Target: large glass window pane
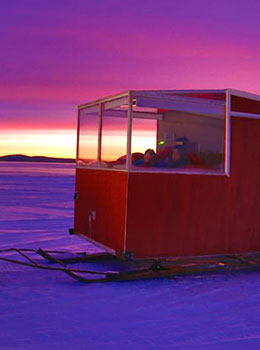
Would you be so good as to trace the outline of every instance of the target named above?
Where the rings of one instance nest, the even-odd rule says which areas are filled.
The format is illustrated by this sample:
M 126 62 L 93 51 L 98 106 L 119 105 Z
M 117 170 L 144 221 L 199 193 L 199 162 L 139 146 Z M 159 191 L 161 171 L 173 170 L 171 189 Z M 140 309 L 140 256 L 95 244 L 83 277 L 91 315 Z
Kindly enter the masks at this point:
M 109 105 L 105 103 L 104 106 L 102 124 L 102 136 L 101 141 L 102 145 L 101 152 L 101 160 L 104 166 L 111 168 L 126 168 L 127 132 L 127 128 L 128 124 L 127 117 L 127 105 L 120 105 L 111 107 L 111 101 Z M 107 110 L 108 105 L 110 107 Z
M 98 106 L 94 106 L 96 107 L 91 107 L 80 110 L 79 136 L 79 148 L 78 161 L 77 159 L 78 164 L 84 164 L 89 166 L 96 164 L 98 151 Z
M 156 151 L 157 143 L 157 120 L 137 118 L 134 118 L 135 114 L 133 112 L 132 127 L 132 162 L 133 166 L 142 164 L 143 156 L 148 148 Z
M 155 94 L 155 98 L 151 97 L 147 97 L 136 98 L 136 105 L 133 109 L 132 149 L 133 169 L 137 169 L 141 171 L 153 170 L 160 171 L 167 171 L 204 172 L 224 172 L 224 150 L 225 120 L 225 101 L 210 101 L 206 99 L 200 100 L 188 97 L 176 97 L 168 96 L 156 98 Z M 142 118 L 144 119 L 135 119 L 135 117 Z M 135 151 L 139 153 L 134 155 Z

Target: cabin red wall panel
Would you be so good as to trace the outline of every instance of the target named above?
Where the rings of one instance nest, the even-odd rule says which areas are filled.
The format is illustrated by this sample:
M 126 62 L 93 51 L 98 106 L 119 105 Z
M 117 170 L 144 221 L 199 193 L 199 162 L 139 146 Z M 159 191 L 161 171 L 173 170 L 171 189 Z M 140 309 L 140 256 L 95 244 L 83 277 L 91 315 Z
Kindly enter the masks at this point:
M 78 168 L 76 171 L 76 191 L 78 198 L 75 202 L 75 223 L 74 221 L 75 232 L 89 237 L 89 229 L 88 216 L 90 210 L 94 210 L 96 214 L 96 218 L 92 224 L 92 239 L 115 250 L 124 250 L 126 203 L 127 173 L 123 172 L 101 170 L 83 169 Z
M 243 251 L 260 250 L 260 161 L 260 120 L 241 118 L 232 118 L 232 148 L 231 177 L 232 181 L 228 189 L 227 198 L 230 209 L 230 217 L 228 230 L 230 234 L 230 245 Z
M 260 128 L 260 121 L 246 118 L 232 118 L 231 177 L 224 176 L 202 175 L 132 173 L 129 175 L 128 212 L 127 229 L 127 241 L 126 250 L 135 252 L 136 257 L 174 256 L 220 254 L 260 250 Z
M 225 216 L 220 219 L 219 214 L 222 210 L 224 199 L 225 188 L 228 178 L 213 176 L 190 175 L 176 174 L 144 174 L 131 174 L 129 180 L 127 242 L 127 250 L 135 252 L 137 257 L 198 255 L 205 254 L 214 254 L 218 252 L 218 247 L 223 245 L 225 240 Z M 138 211 L 135 203 L 138 203 Z M 211 239 L 208 239 L 210 234 Z
M 232 111 L 241 112 L 247 113 L 260 114 L 260 101 L 244 98 L 237 96 L 231 96 L 231 109 Z

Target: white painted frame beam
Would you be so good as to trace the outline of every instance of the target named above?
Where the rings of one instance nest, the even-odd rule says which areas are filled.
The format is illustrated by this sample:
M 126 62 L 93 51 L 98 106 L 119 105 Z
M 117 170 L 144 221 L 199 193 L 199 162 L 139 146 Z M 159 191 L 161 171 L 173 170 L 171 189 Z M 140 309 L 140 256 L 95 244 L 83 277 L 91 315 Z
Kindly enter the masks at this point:
M 123 105 L 127 105 L 128 101 L 128 96 L 124 96 L 124 97 L 114 99 L 110 101 L 104 102 L 104 110 L 107 110 L 112 109 L 119 106 Z
M 240 117 L 254 119 L 260 119 L 260 114 L 256 114 L 250 113 L 239 112 L 231 111 L 231 117 Z
M 102 145 L 102 132 L 103 116 L 104 104 L 102 103 L 99 104 L 98 119 L 98 149 L 97 160 L 100 161 L 101 161 Z
M 230 176 L 230 172 L 231 152 L 231 112 L 230 114 L 231 106 L 231 95 L 229 90 L 227 90 L 226 93 L 226 106 L 225 125 L 225 171 L 226 175 Z
M 122 97 L 127 97 L 128 95 L 128 91 L 126 92 L 124 92 L 110 96 L 100 99 L 92 101 L 89 102 L 78 106 L 78 109 L 82 109 L 88 107 L 96 105 L 100 105 L 98 104 L 103 103 L 117 99 L 120 99 Z
M 136 112 L 132 110 L 132 116 L 133 118 L 142 119 L 161 120 L 163 119 L 163 115 L 161 114 L 151 113 L 147 112 Z M 127 110 L 108 110 L 110 111 L 105 111 L 104 114 L 107 117 L 115 117 L 122 118 L 126 117 L 126 116 L 128 112 Z
M 132 104 L 132 93 L 130 90 L 128 93 L 128 119 L 127 138 L 127 154 L 126 165 L 126 169 L 129 171 L 131 169 L 132 165 L 131 146 L 132 140 L 132 111 L 133 113 L 132 108 L 133 108 Z

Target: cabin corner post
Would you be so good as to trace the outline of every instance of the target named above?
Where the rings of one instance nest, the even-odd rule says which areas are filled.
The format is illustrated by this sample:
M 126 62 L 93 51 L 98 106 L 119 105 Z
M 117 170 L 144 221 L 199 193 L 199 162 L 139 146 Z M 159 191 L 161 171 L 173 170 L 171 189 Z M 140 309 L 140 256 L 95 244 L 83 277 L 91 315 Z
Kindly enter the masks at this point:
M 231 94 L 229 89 L 227 89 L 226 92 L 226 103 L 225 122 L 225 171 L 226 175 L 230 176 L 230 161 L 231 141 Z
M 77 165 L 77 161 L 79 157 L 79 144 L 80 128 L 80 110 L 78 106 L 77 115 L 77 133 L 76 148 L 76 163 Z
M 101 161 L 101 157 L 102 143 L 102 125 L 103 119 L 104 103 L 99 103 L 98 108 L 98 149 L 97 160 L 100 161 Z
M 126 164 L 127 170 L 130 170 L 132 165 L 131 150 L 132 132 L 132 93 L 130 90 L 128 93 L 128 118 L 127 137 L 127 155 Z

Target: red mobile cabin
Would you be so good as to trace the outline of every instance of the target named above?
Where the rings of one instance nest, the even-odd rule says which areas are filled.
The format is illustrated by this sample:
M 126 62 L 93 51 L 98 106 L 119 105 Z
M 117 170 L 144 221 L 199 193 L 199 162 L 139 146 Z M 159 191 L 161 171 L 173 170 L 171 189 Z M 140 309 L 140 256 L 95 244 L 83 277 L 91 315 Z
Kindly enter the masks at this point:
M 130 91 L 84 104 L 78 107 L 78 125 L 74 232 L 114 253 L 133 254 L 135 258 L 150 258 L 176 256 L 195 256 L 260 251 L 260 96 L 231 89 L 223 90 L 182 90 Z

